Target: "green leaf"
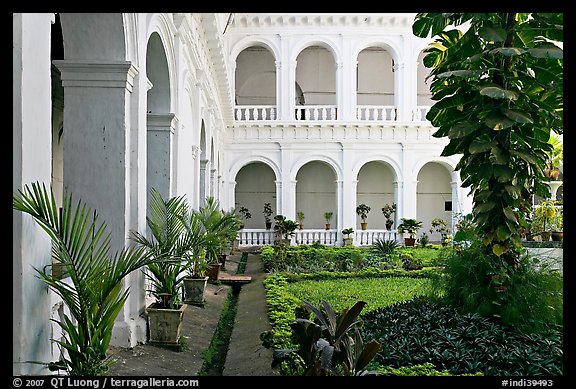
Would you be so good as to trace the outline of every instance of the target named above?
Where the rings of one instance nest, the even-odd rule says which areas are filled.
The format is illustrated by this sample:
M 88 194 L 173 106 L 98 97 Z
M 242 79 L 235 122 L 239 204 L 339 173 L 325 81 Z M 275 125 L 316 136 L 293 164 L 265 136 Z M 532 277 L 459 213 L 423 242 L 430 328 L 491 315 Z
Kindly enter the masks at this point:
M 537 164 L 537 162 L 535 158 L 530 154 L 522 151 L 514 150 L 510 150 L 510 152 L 511 154 L 519 157 L 524 160 L 530 164 Z
M 496 204 L 493 202 L 486 202 L 488 203 L 483 203 L 477 204 L 474 208 L 475 211 L 479 213 L 484 213 L 489 211 L 494 208 Z
M 503 212 L 507 219 L 511 221 L 516 222 L 516 215 L 513 210 L 508 207 L 504 207 L 506 208 L 503 208 Z
M 489 54 L 495 55 L 496 54 L 500 54 L 506 57 L 518 56 L 524 54 L 526 50 L 515 47 L 498 47 L 500 48 L 496 48 L 489 51 Z
M 518 123 L 530 124 L 533 123 L 533 120 L 528 113 L 516 110 L 505 109 L 501 112 L 503 112 L 505 116 L 514 121 Z
M 472 154 L 476 154 L 485 152 L 491 150 L 491 149 L 495 144 L 495 142 L 491 141 L 478 140 L 478 138 L 471 142 L 471 143 L 468 149 L 468 151 Z
M 514 91 L 506 90 L 500 87 L 494 86 L 487 86 L 489 87 L 484 87 L 480 89 L 480 94 L 491 98 L 498 99 L 502 99 L 515 100 L 518 98 L 518 94 Z
M 455 139 L 462 138 L 468 135 L 479 129 L 479 123 L 460 122 L 451 127 L 447 134 L 450 139 Z
M 509 238 L 511 234 L 510 230 L 504 225 L 499 225 L 496 229 L 496 238 L 497 236 L 498 240 L 503 241 Z
M 494 168 L 494 175 L 498 181 L 499 182 L 506 182 L 511 181 L 514 175 L 514 171 L 507 166 L 499 165 L 495 165 Z
M 491 150 L 491 154 L 490 159 L 493 164 L 501 165 L 509 163 L 508 162 L 508 155 L 499 147 L 492 147 Z
M 438 79 L 451 77 L 472 78 L 478 78 L 485 72 L 481 70 L 455 70 L 453 71 L 449 71 L 437 74 L 436 76 Z
M 505 187 L 504 187 L 507 192 L 512 198 L 517 199 L 519 198 L 521 194 L 521 190 L 515 186 L 511 185 L 505 185 Z
M 500 257 L 500 256 L 508 251 L 508 247 L 503 245 L 497 244 L 496 244 L 492 247 L 492 251 L 496 256 Z
M 555 46 L 551 47 L 531 48 L 527 50 L 528 54 L 536 58 L 546 58 L 559 59 L 563 59 L 563 51 L 559 48 Z
M 479 36 L 484 39 L 488 41 L 497 42 L 501 42 L 505 41 L 506 37 L 506 31 L 502 28 L 490 26 L 482 26 L 478 31 Z

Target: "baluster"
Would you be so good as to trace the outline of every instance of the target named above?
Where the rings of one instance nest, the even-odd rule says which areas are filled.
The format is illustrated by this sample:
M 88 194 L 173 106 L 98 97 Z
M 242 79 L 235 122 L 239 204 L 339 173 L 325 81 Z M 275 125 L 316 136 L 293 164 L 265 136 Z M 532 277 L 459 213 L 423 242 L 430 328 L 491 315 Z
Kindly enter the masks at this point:
M 336 117 L 337 109 L 333 107 L 332 109 L 331 107 L 331 118 L 332 120 L 336 120 Z
M 273 106 L 270 111 L 270 116 L 271 120 L 276 120 L 276 110 Z
M 296 113 L 295 111 L 296 117 L 297 118 L 295 119 L 300 120 L 301 116 L 301 110 L 298 108 L 296 108 Z

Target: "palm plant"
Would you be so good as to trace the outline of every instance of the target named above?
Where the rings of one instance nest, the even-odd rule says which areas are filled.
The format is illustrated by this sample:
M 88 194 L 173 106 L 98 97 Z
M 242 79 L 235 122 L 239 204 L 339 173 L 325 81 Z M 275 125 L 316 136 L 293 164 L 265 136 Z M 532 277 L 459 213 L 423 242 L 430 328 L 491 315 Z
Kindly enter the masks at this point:
M 62 361 L 51 363 L 49 367 L 67 370 L 69 375 L 81 375 L 92 376 L 105 374 L 111 362 L 106 360 L 106 352 L 110 341 L 115 320 L 129 296 L 129 289 L 122 290 L 122 279 L 133 271 L 149 265 L 153 260 L 144 249 L 132 247 L 124 248 L 113 255 L 110 254 L 110 242 L 111 236 L 106 223 L 99 221 L 97 211 L 91 211 L 81 200 L 74 205 L 71 194 L 65 194 L 60 218 L 53 193 L 47 190 L 45 185 L 37 182 L 26 186 L 13 195 L 13 209 L 30 214 L 52 240 L 52 254 L 54 261 L 65 269 L 70 281 L 61 279 L 45 269 L 34 269 L 41 280 L 60 297 L 69 310 L 70 315 L 64 314 L 62 321 L 54 320 L 63 330 L 63 340 L 52 340 L 65 350 Z
M 205 256 L 208 264 L 215 264 L 219 263 L 218 255 L 227 247 L 231 245 L 241 227 L 241 222 L 235 212 L 225 212 L 219 209 L 219 202 L 212 197 L 208 197 L 204 206 L 197 211 L 193 211 L 193 217 L 197 218 L 204 235 L 204 239 L 203 246 L 205 250 Z
M 189 207 L 184 196 L 176 196 L 165 200 L 156 189 L 152 187 L 149 214 L 146 219 L 151 236 L 147 237 L 136 231 L 132 231 L 130 237 L 138 246 L 147 250 L 155 260 L 147 266 L 149 272 L 146 274 L 152 284 L 152 293 L 159 308 L 177 308 L 180 304 L 180 291 L 185 273 L 189 264 L 190 251 L 201 242 L 201 234 L 191 234 L 192 229 L 188 221 Z

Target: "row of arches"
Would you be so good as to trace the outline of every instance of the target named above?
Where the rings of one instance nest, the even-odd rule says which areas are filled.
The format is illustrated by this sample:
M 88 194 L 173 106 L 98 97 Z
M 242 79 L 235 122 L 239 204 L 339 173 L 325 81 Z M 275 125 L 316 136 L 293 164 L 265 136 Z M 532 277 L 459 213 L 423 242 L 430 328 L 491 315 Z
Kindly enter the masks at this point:
M 317 229 L 324 228 L 326 222 L 324 216 L 325 212 L 333 212 L 333 224 L 338 218 L 338 212 L 346 212 L 355 214 L 356 205 L 363 203 L 371 207 L 368 219 L 369 229 L 385 229 L 385 219 L 381 209 L 384 205 L 398 202 L 398 175 L 392 166 L 384 161 L 369 161 L 362 166 L 355 177 L 356 185 L 356 204 L 344 204 L 342 208 L 337 205 L 341 189 L 338 183 L 337 171 L 325 161 L 315 160 L 304 164 L 290 174 L 295 178 L 294 194 L 297 212 L 303 212 L 305 219 L 304 223 L 306 228 Z M 264 218 L 261 214 L 265 203 L 271 203 L 274 214 L 283 213 L 282 204 L 278 200 L 278 184 L 281 180 L 271 166 L 263 162 L 256 161 L 244 165 L 235 176 L 235 207 L 247 207 L 254 216 L 246 221 L 246 228 L 264 228 Z M 423 231 L 428 231 L 433 218 L 442 218 L 449 222 L 452 220 L 452 176 L 448 168 L 437 162 L 429 162 L 421 167 L 417 175 L 418 182 L 416 191 L 417 209 L 417 218 L 423 221 Z M 361 217 L 355 216 L 355 226 L 332 226 L 339 229 L 351 227 L 360 229 Z M 395 215 L 396 222 L 403 215 Z M 295 219 L 297 215 L 284 215 Z M 434 240 L 440 236 L 432 236 Z

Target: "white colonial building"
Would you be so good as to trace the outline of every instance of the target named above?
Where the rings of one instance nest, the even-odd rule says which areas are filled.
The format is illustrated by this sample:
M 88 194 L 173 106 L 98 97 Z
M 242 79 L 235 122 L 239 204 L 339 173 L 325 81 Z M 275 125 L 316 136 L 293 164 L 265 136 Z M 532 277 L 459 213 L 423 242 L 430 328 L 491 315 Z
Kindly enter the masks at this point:
M 165 196 L 185 195 L 194 209 L 202 205 L 207 196 L 214 196 L 225 210 L 246 206 L 252 214 L 242 235 L 243 244 L 263 244 L 267 238 L 262 211 L 265 203 L 272 204 L 273 213 L 295 220 L 299 211 L 305 215 L 305 228 L 296 235 L 297 243 L 321 240 L 333 245 L 342 242 L 341 229 L 354 228 L 358 244 L 368 244 L 372 236 L 396 237 L 396 227 L 401 217 L 421 219 L 426 233 L 433 217 L 453 221 L 454 215 L 471 211 L 471 200 L 460 186 L 460 176 L 454 169 L 459 158 L 439 156 L 447 140 L 432 137 L 435 130 L 424 117 L 432 103 L 426 77 L 430 72 L 422 64 L 423 51 L 429 42 L 412 34 L 413 14 L 268 14 L 26 13 L 13 15 L 13 191 L 37 180 L 51 185 L 59 198 L 65 190 L 97 210 L 113 231 L 112 251 L 127 245 L 130 230 L 145 231 L 148 191 L 154 186 Z M 59 351 L 50 338 L 59 336 L 49 319 L 61 315 L 63 307 L 32 270 L 50 264 L 50 239 L 27 215 L 13 212 L 13 374 L 49 374 L 43 366 L 25 362 L 56 360 Z M 138 272 L 125 280 L 131 295 L 116 323 L 112 344 L 128 347 L 145 340 L 143 275 Z M 381 207 L 393 203 L 397 205 L 393 230 L 386 233 Z M 356 205 L 363 203 L 371 207 L 367 230 L 361 230 Z M 325 229 L 324 213 L 333 212 L 330 231 Z

